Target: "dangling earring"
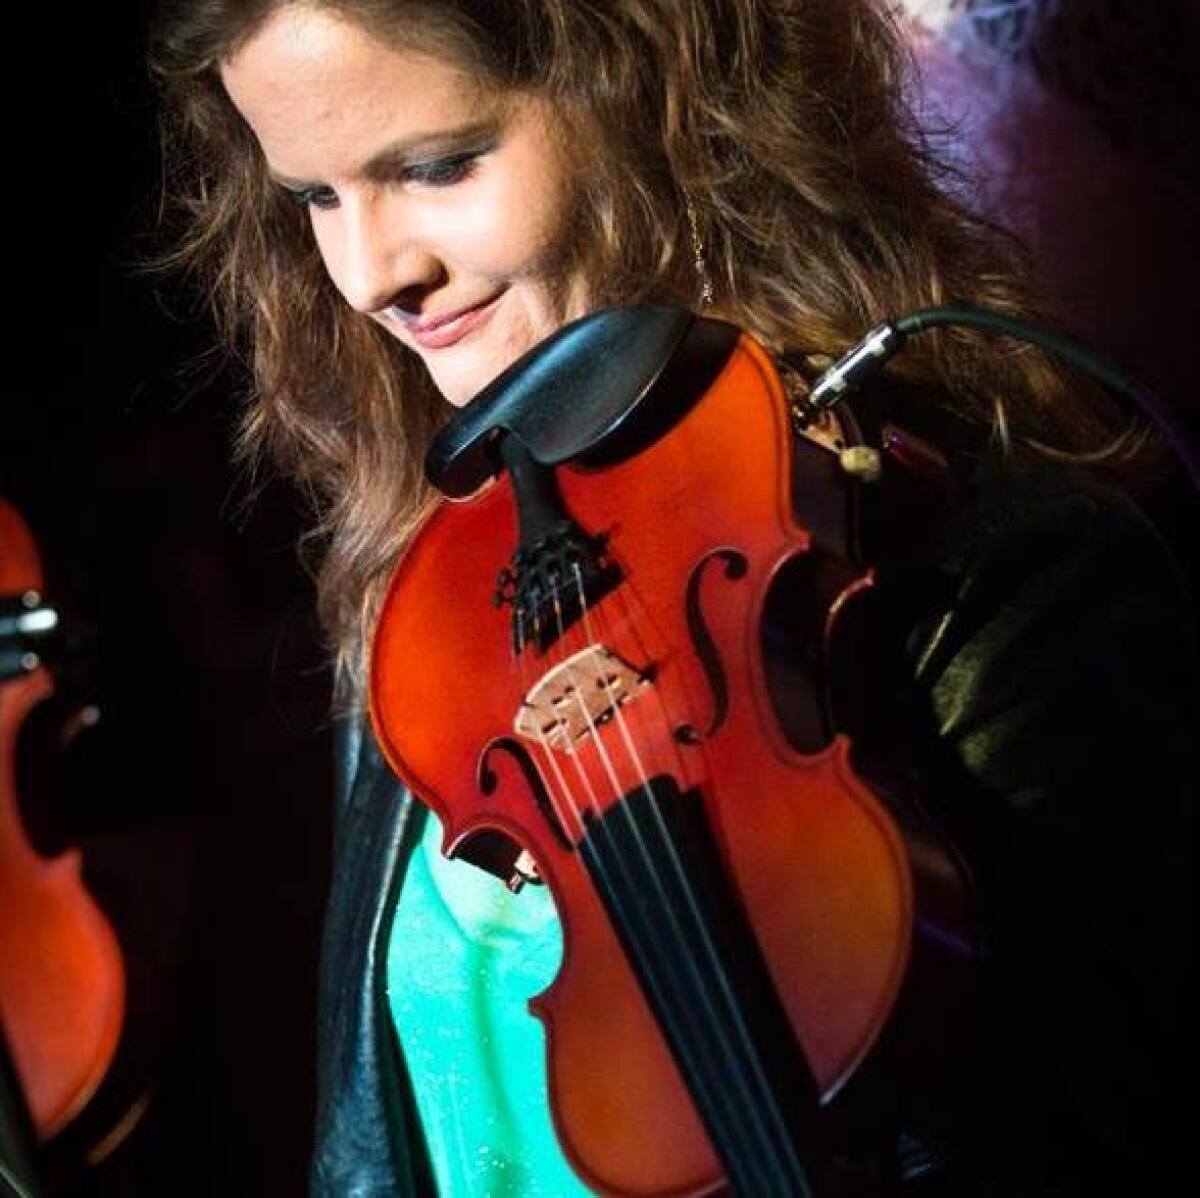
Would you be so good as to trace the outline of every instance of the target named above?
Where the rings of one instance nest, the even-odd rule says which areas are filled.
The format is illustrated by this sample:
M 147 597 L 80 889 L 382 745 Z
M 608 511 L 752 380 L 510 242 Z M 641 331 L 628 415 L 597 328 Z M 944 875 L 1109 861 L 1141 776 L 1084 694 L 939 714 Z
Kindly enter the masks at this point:
M 705 254 L 695 210 L 690 194 L 686 188 L 681 187 L 693 254 L 694 267 L 700 283 L 700 294 L 701 306 L 706 308 L 712 306 L 714 295 L 714 289 Z

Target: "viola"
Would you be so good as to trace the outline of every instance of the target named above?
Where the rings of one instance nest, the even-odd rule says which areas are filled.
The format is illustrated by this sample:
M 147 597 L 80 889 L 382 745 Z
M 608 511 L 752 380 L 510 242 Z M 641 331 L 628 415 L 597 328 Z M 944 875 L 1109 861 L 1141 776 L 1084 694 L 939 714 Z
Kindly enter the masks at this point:
M 39 855 L 28 839 L 21 818 L 16 778 L 18 731 L 32 709 L 52 693 L 52 680 L 36 652 L 38 640 L 55 622 L 54 612 L 42 601 L 43 575 L 32 533 L 12 506 L 0 499 L 0 1021 L 36 1133 L 44 1141 L 56 1135 L 87 1105 L 113 1061 L 120 1036 L 125 1006 L 125 974 L 116 934 L 81 880 L 81 854 L 73 849 L 49 860 Z
M 506 876 L 512 889 L 542 881 L 551 888 L 563 929 L 563 964 L 551 986 L 529 1004 L 545 1025 L 551 1109 L 563 1151 L 586 1184 L 612 1195 L 797 1194 L 809 1193 L 822 1109 L 868 1055 L 893 1011 L 913 953 L 917 859 L 898 824 L 854 770 L 844 735 L 814 753 L 799 753 L 784 736 L 768 691 L 761 631 L 764 596 L 786 562 L 811 550 L 812 538 L 792 515 L 790 407 L 770 356 L 748 334 L 677 310 L 641 307 L 588 316 L 532 352 L 466 407 L 431 447 L 426 472 L 451 500 L 435 508 L 400 560 L 380 613 L 371 656 L 369 699 L 376 736 L 392 768 L 443 821 L 446 849 Z

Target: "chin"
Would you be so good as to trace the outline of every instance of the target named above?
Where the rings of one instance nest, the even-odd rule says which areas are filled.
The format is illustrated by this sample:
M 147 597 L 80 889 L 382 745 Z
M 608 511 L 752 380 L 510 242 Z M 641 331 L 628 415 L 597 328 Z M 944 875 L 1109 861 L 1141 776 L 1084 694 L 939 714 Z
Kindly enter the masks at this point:
M 451 373 L 447 372 L 441 376 L 433 375 L 433 381 L 447 402 L 458 408 L 464 407 L 502 373 L 525 352 L 524 348 L 520 353 L 513 354 L 467 371 Z
M 459 377 L 442 379 L 434 378 L 435 384 L 445 400 L 455 408 L 465 407 L 478 393 L 484 389 L 494 376 L 489 374 L 486 378 L 477 381 L 473 378 L 469 379 Z
M 562 327 L 562 322 L 547 322 L 545 329 L 521 328 L 489 347 L 486 352 L 472 356 L 472 361 L 462 363 L 460 368 L 453 370 L 451 361 L 444 361 L 442 370 L 430 372 L 434 383 L 448 403 L 459 408 L 463 407 L 512 365 L 537 345 Z

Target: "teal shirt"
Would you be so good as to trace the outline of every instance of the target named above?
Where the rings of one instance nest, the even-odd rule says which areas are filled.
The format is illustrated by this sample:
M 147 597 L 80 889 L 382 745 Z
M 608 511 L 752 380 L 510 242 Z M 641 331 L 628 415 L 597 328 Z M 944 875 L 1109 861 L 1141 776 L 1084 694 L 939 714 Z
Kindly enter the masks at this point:
M 430 814 L 407 871 L 389 941 L 387 994 L 413 1087 L 438 1192 L 456 1198 L 570 1198 L 590 1194 L 570 1170 L 555 1136 L 547 1104 L 544 1028 L 527 1010 L 527 1000 L 550 983 L 562 958 L 561 932 L 550 894 L 544 886 L 527 886 L 515 896 L 497 879 L 472 866 L 442 857 L 440 823 Z

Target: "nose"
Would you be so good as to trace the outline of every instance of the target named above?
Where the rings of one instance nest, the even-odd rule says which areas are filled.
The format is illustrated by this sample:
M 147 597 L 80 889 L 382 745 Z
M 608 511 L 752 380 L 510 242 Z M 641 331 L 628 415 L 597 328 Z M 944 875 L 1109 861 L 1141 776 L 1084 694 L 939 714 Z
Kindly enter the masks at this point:
M 342 199 L 338 260 L 335 267 L 326 255 L 326 263 L 339 289 L 352 308 L 365 314 L 377 313 L 392 304 L 404 304 L 405 298 L 436 285 L 445 273 L 439 258 L 421 238 L 413 236 L 396 204 L 389 203 L 387 196 L 376 194 Z

